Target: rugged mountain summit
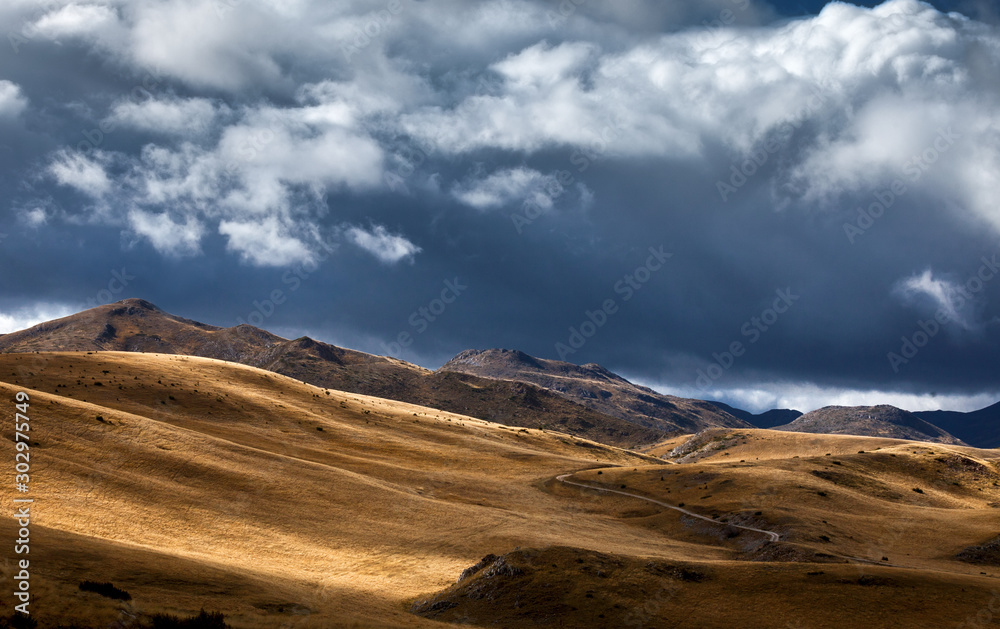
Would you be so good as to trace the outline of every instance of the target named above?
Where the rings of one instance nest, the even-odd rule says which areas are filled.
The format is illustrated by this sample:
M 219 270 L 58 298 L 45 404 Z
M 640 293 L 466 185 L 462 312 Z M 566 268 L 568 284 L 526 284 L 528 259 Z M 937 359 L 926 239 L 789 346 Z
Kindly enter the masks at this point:
M 600 413 L 639 423 L 650 428 L 696 432 L 706 427 L 715 426 L 749 428 L 750 424 L 707 402 L 660 394 L 649 388 L 634 384 L 597 364 L 577 365 L 559 361 L 535 358 L 516 350 L 491 349 L 463 351 L 439 370 L 533 384 L 554 392 Z
M 952 444 L 963 444 L 963 442 L 940 428 L 921 419 L 912 413 L 889 405 L 859 407 L 828 406 L 806 414 L 788 424 L 775 427 L 776 430 L 811 433 L 856 435 L 863 436 L 881 437 Z

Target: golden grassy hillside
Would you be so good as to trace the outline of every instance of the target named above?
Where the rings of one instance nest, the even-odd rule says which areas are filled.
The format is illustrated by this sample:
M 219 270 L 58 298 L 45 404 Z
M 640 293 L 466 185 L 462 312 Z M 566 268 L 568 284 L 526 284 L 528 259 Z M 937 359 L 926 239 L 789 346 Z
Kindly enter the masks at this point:
M 39 587 L 52 588 L 38 611 L 55 613 L 73 601 L 102 604 L 98 596 L 75 591 L 79 580 L 110 581 L 127 590 L 145 611 L 219 609 L 240 626 L 275 626 L 277 609 L 300 610 L 306 625 L 418 626 L 427 623 L 407 613 L 410 599 L 445 584 L 479 555 L 531 542 L 545 544 L 569 539 L 592 544 L 602 534 L 574 521 L 574 515 L 535 486 L 556 473 L 587 466 L 642 462 L 642 457 L 563 435 L 506 427 L 414 406 L 320 389 L 266 371 L 208 359 L 127 353 L 0 354 L 3 396 L 12 406 L 14 392 L 24 388 L 31 394 L 35 467 L 32 496 L 36 499 L 32 556 L 39 567 Z M 635 553 L 643 543 L 637 531 L 621 545 Z M 4 536 L 12 534 L 12 520 L 4 519 Z M 3 438 L 12 439 L 12 426 L 4 425 Z M 105 615 L 116 614 L 114 605 L 105 605 Z
M 117 352 L 0 355 L 0 388 L 12 411 L 15 391 L 30 392 L 33 450 L 32 589 L 40 625 L 137 626 L 154 611 L 190 615 L 202 608 L 224 612 L 232 627 L 443 627 L 452 624 L 510 627 L 747 627 L 948 626 L 989 606 L 1000 568 L 955 560 L 962 548 L 985 543 L 1000 533 L 997 451 L 873 439 L 740 430 L 720 431 L 684 464 L 661 461 L 553 432 L 511 428 L 417 406 L 318 388 L 271 372 L 211 359 Z M 709 523 L 652 503 L 562 484 L 555 477 L 572 472 L 578 482 L 633 492 L 729 522 Z M 76 588 L 84 580 L 110 581 L 133 596 L 124 604 Z M 781 533 L 779 544 L 726 524 L 752 526 Z M 12 541 L 16 528 L 8 509 L 0 518 L 0 535 Z M 496 555 L 456 583 L 462 572 L 490 554 Z M 0 613 L 8 615 L 12 601 L 2 588 Z M 4 483 L 0 499 L 10 505 L 11 486 Z M 12 440 L 12 426 L 6 422 L 1 435 Z M 2 567 L 9 587 L 13 565 Z

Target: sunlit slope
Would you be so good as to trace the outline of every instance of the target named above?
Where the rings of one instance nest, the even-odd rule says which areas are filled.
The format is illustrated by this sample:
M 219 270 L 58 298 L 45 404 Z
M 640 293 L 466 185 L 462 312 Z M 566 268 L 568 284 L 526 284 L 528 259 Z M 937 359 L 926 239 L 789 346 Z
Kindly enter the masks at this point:
M 760 430 L 717 430 L 687 439 L 677 439 L 651 452 L 665 452 L 668 465 L 581 472 L 573 478 L 612 487 L 626 486 L 638 492 L 669 501 L 722 522 L 745 523 L 781 533 L 782 541 L 790 544 L 784 559 L 829 555 L 826 560 L 864 560 L 919 569 L 941 570 L 976 575 L 983 571 L 1000 576 L 1000 567 L 984 568 L 955 560 L 962 549 L 991 539 L 1000 533 L 1000 451 L 878 438 L 798 434 Z
M 560 434 L 509 428 L 406 404 L 324 390 L 265 371 L 209 359 L 128 353 L 0 355 L 4 398 L 23 388 L 31 393 L 35 448 L 33 488 L 38 554 L 58 548 L 68 533 L 114 543 L 119 549 L 86 568 L 94 573 L 69 574 L 67 587 L 82 579 L 115 580 L 139 601 L 193 601 L 191 588 L 136 580 L 119 557 L 140 550 L 205 565 L 241 581 L 280 581 L 298 597 L 292 602 L 314 611 L 315 618 L 331 613 L 406 625 L 419 621 L 406 613 L 406 601 L 453 578 L 452 574 L 488 550 L 510 549 L 529 540 L 544 543 L 578 536 L 582 544 L 601 534 L 577 523 L 534 484 L 567 469 L 642 461 L 641 457 Z M 204 604 L 253 619 L 253 597 L 244 602 L 208 595 Z M 641 542 L 638 534 L 620 543 L 634 551 Z M 59 561 L 48 569 L 73 571 Z
M 465 626 L 624 627 L 941 626 L 983 609 L 1000 582 L 997 566 L 957 561 L 957 553 L 996 537 L 1000 498 L 995 478 L 999 452 L 888 440 L 727 429 L 702 437 L 678 463 L 651 459 L 558 433 L 510 428 L 420 407 L 313 387 L 273 373 L 209 359 L 169 355 L 80 353 L 0 355 L 0 398 L 10 400 L 18 389 L 31 393 L 33 451 L 32 583 L 42 627 L 74 621 L 96 628 L 161 610 L 186 615 L 204 608 L 223 611 L 233 627 L 439 627 L 455 621 Z M 554 478 L 570 472 L 582 483 L 626 490 L 686 508 L 720 523 L 703 522 L 650 502 L 563 485 Z M 81 580 L 111 581 L 134 596 L 127 605 L 76 589 Z M 456 585 L 459 574 L 490 553 L 503 557 L 515 570 L 483 568 Z M 781 533 L 778 544 L 726 524 L 741 524 Z M 4 512 L 0 534 L 12 540 L 16 527 Z M 0 500 L 10 500 L 10 486 L 3 485 Z
M 694 440 L 687 455 L 661 465 L 583 470 L 569 479 L 607 492 L 560 486 L 555 492 L 576 492 L 604 505 L 623 524 L 646 531 L 652 539 L 662 536 L 699 545 L 705 554 L 680 552 L 632 557 L 559 547 L 524 550 L 500 556 L 456 584 L 420 602 L 419 611 L 427 617 L 445 621 L 522 626 L 587 626 L 816 628 L 857 627 L 948 627 L 1000 617 L 994 611 L 1000 604 L 1000 539 L 1000 451 L 861 437 L 806 435 L 755 430 L 715 430 Z M 708 522 L 610 491 L 627 492 L 675 505 L 712 520 Z M 777 532 L 781 540 L 773 544 L 743 526 Z M 664 447 L 670 451 L 687 441 L 679 437 Z M 560 609 L 559 625 L 546 610 Z

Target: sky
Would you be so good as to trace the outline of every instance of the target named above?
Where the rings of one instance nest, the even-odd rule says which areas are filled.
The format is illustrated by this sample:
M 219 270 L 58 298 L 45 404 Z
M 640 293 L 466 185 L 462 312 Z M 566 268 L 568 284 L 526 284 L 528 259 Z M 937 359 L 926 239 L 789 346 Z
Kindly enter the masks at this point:
M 6 0 L 0 9 L 0 255 L 0 333 L 127 297 L 142 297 L 171 313 L 223 327 L 247 322 L 290 338 L 303 336 L 436 368 L 464 349 L 515 348 L 540 357 L 601 365 L 663 392 L 725 402 L 751 410 L 888 403 L 912 410 L 973 410 L 1000 400 L 1000 206 L 1000 14 L 992 0 L 844 2 L 742 0 L 497 0 L 471 3 L 454 0 L 91 0 Z

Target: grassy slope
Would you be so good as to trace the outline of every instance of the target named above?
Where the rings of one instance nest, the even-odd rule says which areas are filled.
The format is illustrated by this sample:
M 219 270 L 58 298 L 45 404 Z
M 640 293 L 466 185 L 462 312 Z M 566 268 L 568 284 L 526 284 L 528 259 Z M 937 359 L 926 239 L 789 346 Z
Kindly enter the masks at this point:
M 35 433 L 33 551 L 38 611 L 66 620 L 85 614 L 101 627 L 126 613 L 164 611 L 192 613 L 203 607 L 224 611 L 236 627 L 435 627 L 445 620 L 506 626 L 723 627 L 947 626 L 983 609 L 999 584 L 1000 569 L 953 561 L 959 549 L 995 537 L 1000 493 L 995 474 L 1000 452 L 889 440 L 741 430 L 720 432 L 691 463 L 650 464 L 648 459 L 556 433 L 518 430 L 411 405 L 325 390 L 254 368 L 190 357 L 117 353 L 0 356 L 1 398 L 21 388 L 31 389 Z M 762 547 L 759 535 L 692 520 L 655 505 L 558 484 L 554 475 L 587 468 L 576 479 L 636 491 L 711 516 L 780 531 L 784 542 Z M 487 553 L 506 554 L 523 574 L 487 582 L 482 574 L 433 599 Z M 133 594 L 131 607 L 75 590 L 82 579 L 113 582 Z M 449 602 L 424 618 L 407 611 L 417 600 Z M 12 539 L 14 524 L 5 513 L 0 521 L 0 535 Z M 677 578 L 677 565 L 703 576 L 699 581 Z M 882 560 L 892 565 L 867 565 L 845 557 Z
M 531 542 L 541 544 L 566 539 L 592 545 L 602 532 L 589 529 L 534 485 L 566 469 L 641 461 L 641 457 L 563 435 L 503 427 L 462 416 L 357 395 L 330 392 L 261 370 L 207 359 L 121 353 L 0 356 L 3 398 L 24 387 L 31 391 L 34 448 L 35 545 L 40 581 L 54 584 L 49 600 L 101 600 L 74 591 L 80 579 L 109 580 L 129 591 L 148 612 L 161 608 L 192 612 L 202 605 L 223 610 L 244 626 L 275 626 L 260 610 L 293 603 L 315 612 L 305 618 L 321 627 L 333 622 L 407 626 L 428 624 L 406 612 L 410 599 L 444 584 L 479 555 Z M 620 547 L 635 552 L 643 545 L 640 533 L 622 537 Z M 62 561 L 62 551 L 75 546 L 85 555 L 72 562 Z M 151 578 L 135 566 L 155 564 L 164 577 Z M 12 519 L 3 519 L 3 536 L 13 534 Z M 178 569 L 182 563 L 199 566 L 196 571 Z

